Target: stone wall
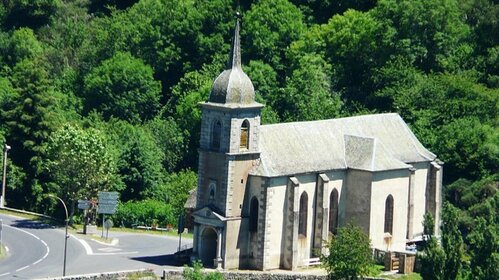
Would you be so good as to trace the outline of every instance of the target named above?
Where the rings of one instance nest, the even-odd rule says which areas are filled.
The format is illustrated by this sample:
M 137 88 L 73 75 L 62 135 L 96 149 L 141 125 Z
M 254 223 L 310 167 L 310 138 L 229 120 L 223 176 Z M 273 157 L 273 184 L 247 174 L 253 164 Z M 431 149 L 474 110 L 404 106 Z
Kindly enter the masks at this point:
M 222 274 L 225 280 L 328 280 L 328 276 L 324 272 L 320 270 L 310 270 L 302 273 L 298 272 L 277 271 L 275 272 L 247 271 L 221 271 Z M 164 279 L 173 280 L 179 280 L 184 279 L 182 276 L 182 271 L 174 270 L 164 270 Z M 360 280 L 385 280 L 385 278 L 369 277 L 365 277 Z

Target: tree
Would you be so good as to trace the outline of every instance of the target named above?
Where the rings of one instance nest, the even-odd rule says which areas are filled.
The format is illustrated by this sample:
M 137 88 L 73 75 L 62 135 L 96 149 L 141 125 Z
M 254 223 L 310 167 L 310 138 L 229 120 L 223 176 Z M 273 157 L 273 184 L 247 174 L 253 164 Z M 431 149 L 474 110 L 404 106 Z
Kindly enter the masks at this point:
M 1 109 L 0 119 L 4 122 L 7 132 L 6 137 L 14 152 L 11 156 L 14 164 L 22 169 L 21 173 L 25 173 L 27 177 L 22 187 L 11 193 L 11 198 L 17 200 L 19 207 L 32 208 L 39 204 L 43 190 L 40 180 L 44 180 L 44 176 L 40 176 L 42 169 L 42 145 L 48 138 L 51 132 L 55 131 L 57 126 L 62 123 L 66 117 L 65 112 L 67 103 L 64 96 L 54 89 L 43 59 L 25 59 L 17 63 L 12 70 L 10 80 L 15 93 Z
M 35 1 L 27 0 L 5 0 L 3 3 L 6 12 L 4 25 L 5 24 L 7 28 L 26 27 L 36 28 L 49 23 L 50 18 L 55 12 L 60 4 L 60 0 L 39 0 Z
M 424 280 L 445 280 L 444 275 L 445 253 L 440 247 L 437 240 L 434 235 L 434 230 L 435 226 L 433 217 L 430 213 L 426 213 L 424 219 L 423 223 L 424 229 L 424 238 L 425 244 L 422 252 L 420 254 L 418 251 L 418 257 L 421 263 L 421 275 Z
M 55 132 L 50 136 L 46 145 L 46 153 L 47 157 L 44 165 L 45 171 L 52 178 L 54 183 L 61 187 L 58 191 L 58 195 L 64 199 L 69 200 L 71 205 L 71 216 L 73 215 L 75 202 L 79 199 L 88 199 L 95 198 L 99 190 L 113 190 L 116 186 L 116 162 L 103 133 L 93 128 L 83 129 L 75 125 L 66 124 Z
M 392 0 L 383 0 L 378 2 L 376 6 L 371 13 L 378 20 L 390 28 L 391 32 L 394 37 L 390 40 L 395 52 L 404 56 L 409 57 L 416 67 L 428 73 L 432 70 L 442 70 L 446 68 L 444 63 L 445 59 L 453 55 L 453 51 L 468 43 L 466 41 L 470 32 L 469 28 L 463 21 L 462 11 L 460 10 L 458 1 L 448 0 L 443 1 L 439 0 L 404 0 L 400 1 Z
M 459 178 L 479 179 L 498 172 L 499 160 L 499 151 L 497 148 L 499 145 L 499 134 L 498 129 L 483 123 L 475 117 L 468 117 L 456 119 L 440 128 L 438 135 L 441 142 L 434 149 L 439 156 L 448 166 L 446 180 L 451 182 Z
M 4 48 L 2 56 L 4 57 L 5 62 L 12 67 L 17 63 L 25 59 L 29 59 L 30 60 L 39 58 L 43 55 L 44 49 L 42 44 L 37 38 L 32 29 L 28 28 L 21 28 L 14 31 L 10 37 L 8 44 Z
M 487 222 L 485 218 L 479 217 L 475 221 L 476 225 L 475 227 L 468 237 L 470 245 L 471 253 L 470 251 L 471 259 L 470 266 L 473 279 L 483 280 L 498 279 L 499 275 L 499 243 L 497 229 L 497 221 L 492 223 Z M 497 214 L 495 219 L 497 220 Z
M 163 168 L 169 172 L 173 172 L 184 156 L 186 149 L 186 141 L 185 136 L 173 118 L 162 119 L 157 117 L 145 124 L 145 128 L 149 131 L 157 147 L 159 147 L 164 155 L 163 162 Z
M 164 158 L 164 153 L 156 144 L 150 132 L 144 127 L 137 125 L 133 125 L 124 121 L 113 119 L 107 125 L 108 134 L 113 144 L 118 152 L 118 159 L 117 163 L 118 173 L 124 186 L 120 197 L 122 201 L 146 199 L 148 193 L 161 186 L 164 182 L 165 172 L 162 165 Z
M 322 255 L 321 260 L 327 271 L 330 278 L 333 279 L 354 279 L 359 276 L 366 275 L 372 263 L 372 251 L 369 238 L 360 228 L 351 224 L 346 225 L 346 226 L 339 228 L 337 235 L 333 235 L 326 245 L 330 255 Z
M 262 0 L 252 5 L 250 10 L 244 14 L 242 33 L 243 47 L 242 51 L 248 53 L 247 58 L 252 59 L 258 59 L 272 66 L 276 71 L 281 72 L 285 69 L 286 64 L 285 55 L 285 51 L 294 40 L 298 39 L 305 30 L 305 25 L 302 20 L 303 16 L 300 10 L 295 6 L 286 0 Z
M 348 10 L 342 15 L 336 15 L 331 18 L 328 23 L 322 26 L 319 34 L 322 37 L 318 40 L 319 50 L 324 52 L 328 63 L 330 63 L 334 72 L 335 86 L 336 91 L 343 91 L 343 98 L 350 107 L 369 105 L 371 95 L 374 89 L 371 76 L 373 71 L 385 63 L 389 55 L 392 32 L 376 18 L 370 14 L 353 10 Z
M 159 82 L 154 80 L 152 68 L 142 62 L 142 60 L 135 58 L 129 53 L 118 53 L 109 59 L 102 62 L 102 64 L 91 71 L 85 78 L 85 96 L 87 111 L 96 109 L 103 113 L 104 117 L 108 119 L 112 116 L 135 123 L 150 119 L 154 116 L 159 108 L 161 86 Z
M 330 65 L 325 62 L 320 56 L 314 55 L 307 55 L 299 60 L 298 68 L 294 70 L 289 80 L 285 89 L 284 94 L 278 94 L 274 93 L 274 98 L 277 99 L 274 105 L 282 115 L 282 119 L 286 121 L 307 121 L 334 118 L 340 116 L 342 111 L 342 104 L 339 94 L 332 91 L 331 78 L 332 73 Z
M 442 249 L 444 250 L 445 254 L 444 278 L 450 280 L 457 279 L 461 269 L 464 255 L 463 240 L 458 227 L 458 209 L 457 209 L 447 202 L 445 201 L 442 213 Z

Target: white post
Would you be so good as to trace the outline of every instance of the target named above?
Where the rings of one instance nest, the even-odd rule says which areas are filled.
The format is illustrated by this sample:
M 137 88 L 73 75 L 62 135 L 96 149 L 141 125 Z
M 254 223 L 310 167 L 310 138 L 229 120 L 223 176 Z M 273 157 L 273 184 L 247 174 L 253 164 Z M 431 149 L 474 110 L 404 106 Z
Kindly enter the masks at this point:
M 4 147 L 3 167 L 2 186 L 2 193 L 0 199 L 0 208 L 4 208 L 5 206 L 5 195 L 6 179 L 6 175 L 7 159 L 7 155 L 8 151 L 12 148 L 9 145 L 5 144 Z
M 217 242 L 217 250 L 216 263 L 216 267 L 217 269 L 221 269 L 222 267 L 221 268 L 222 261 L 221 257 L 222 243 L 222 228 L 219 228 L 217 231 L 218 235 Z

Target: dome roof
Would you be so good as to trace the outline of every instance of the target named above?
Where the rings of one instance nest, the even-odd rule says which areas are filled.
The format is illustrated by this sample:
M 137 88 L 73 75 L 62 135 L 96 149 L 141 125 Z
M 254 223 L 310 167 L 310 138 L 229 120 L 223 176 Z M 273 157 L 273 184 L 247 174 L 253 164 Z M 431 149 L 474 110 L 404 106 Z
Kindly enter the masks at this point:
M 240 28 L 240 20 L 238 16 L 236 23 L 232 45 L 228 63 L 226 69 L 215 79 L 209 98 L 209 102 L 225 104 L 227 103 L 246 104 L 254 103 L 255 96 L 253 84 L 248 76 L 243 71 L 241 65 L 240 42 L 239 30 Z

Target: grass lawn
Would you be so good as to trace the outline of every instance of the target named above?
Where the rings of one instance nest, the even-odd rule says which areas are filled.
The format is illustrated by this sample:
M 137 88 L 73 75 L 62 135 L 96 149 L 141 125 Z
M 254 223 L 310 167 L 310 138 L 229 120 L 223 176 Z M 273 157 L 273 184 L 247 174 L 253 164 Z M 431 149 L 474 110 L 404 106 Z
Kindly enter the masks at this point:
M 399 274 L 386 276 L 382 276 L 388 279 L 406 280 L 422 280 L 422 277 L 417 273 L 413 273 L 411 274 L 405 275 Z

